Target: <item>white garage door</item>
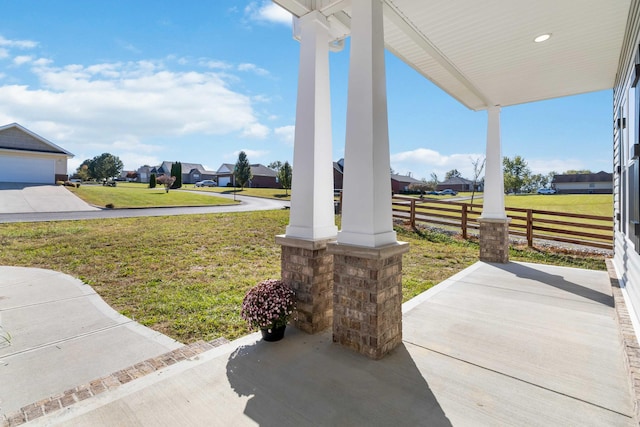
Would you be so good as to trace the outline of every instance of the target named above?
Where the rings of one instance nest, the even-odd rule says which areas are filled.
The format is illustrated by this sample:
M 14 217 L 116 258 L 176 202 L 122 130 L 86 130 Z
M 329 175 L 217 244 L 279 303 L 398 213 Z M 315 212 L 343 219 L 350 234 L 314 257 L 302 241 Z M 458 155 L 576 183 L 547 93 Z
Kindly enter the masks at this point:
M 7 156 L 0 156 L 0 182 L 12 182 L 35 183 L 54 184 L 55 180 L 55 159 L 49 159 Z
M 218 182 L 218 186 L 221 187 L 226 187 L 229 182 L 230 184 L 230 177 L 219 177 Z

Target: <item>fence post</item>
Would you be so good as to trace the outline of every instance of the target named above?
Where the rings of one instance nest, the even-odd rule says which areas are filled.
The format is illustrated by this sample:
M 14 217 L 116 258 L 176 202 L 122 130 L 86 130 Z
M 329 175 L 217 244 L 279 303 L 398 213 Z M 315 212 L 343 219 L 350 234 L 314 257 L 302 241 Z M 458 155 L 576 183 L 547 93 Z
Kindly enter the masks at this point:
M 528 247 L 533 247 L 533 216 L 532 211 L 531 209 L 527 209 L 527 215 L 526 234 Z
M 467 239 L 467 220 L 468 206 L 466 203 L 462 205 L 462 214 L 461 221 L 462 235 L 463 239 Z
M 416 203 L 415 199 L 412 199 L 410 203 L 410 224 L 412 228 L 415 228 L 416 226 L 415 219 L 416 221 Z

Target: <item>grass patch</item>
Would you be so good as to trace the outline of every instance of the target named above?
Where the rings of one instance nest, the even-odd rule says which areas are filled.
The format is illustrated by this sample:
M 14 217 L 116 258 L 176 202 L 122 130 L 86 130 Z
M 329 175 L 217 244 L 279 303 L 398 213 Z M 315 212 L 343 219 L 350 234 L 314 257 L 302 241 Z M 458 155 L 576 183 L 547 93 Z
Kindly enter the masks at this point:
M 280 277 L 280 246 L 275 243 L 274 235 L 284 233 L 290 213 L 278 210 L 227 214 L 216 214 L 34 223 L 5 223 L 0 229 L 0 264 L 45 268 L 60 271 L 79 278 L 93 287 L 115 310 L 186 344 L 200 339 L 208 340 L 222 336 L 232 340 L 247 333 L 246 323 L 240 318 L 240 305 L 246 291 L 261 280 Z M 410 243 L 410 252 L 403 257 L 403 297 L 405 302 L 477 261 L 479 251 L 477 243 L 427 231 L 417 232 L 404 228 L 397 228 L 398 239 Z M 528 250 L 513 250 L 511 259 L 578 267 L 605 269 L 602 258 L 588 258 L 566 254 L 549 254 Z
M 613 217 L 613 194 L 564 194 L 548 195 L 526 194 L 524 195 L 511 195 L 505 196 L 505 203 L 506 207 L 531 209 L 573 213 L 580 214 Z
M 75 194 L 86 202 L 96 206 L 104 207 L 108 205 L 117 208 L 135 208 L 189 206 L 205 206 L 226 205 L 238 203 L 232 200 L 215 196 L 177 190 L 170 190 L 167 194 L 163 187 L 158 187 L 150 190 L 146 184 L 128 183 L 118 183 L 118 187 L 110 187 L 99 185 L 82 185 L 78 188 L 68 188 Z

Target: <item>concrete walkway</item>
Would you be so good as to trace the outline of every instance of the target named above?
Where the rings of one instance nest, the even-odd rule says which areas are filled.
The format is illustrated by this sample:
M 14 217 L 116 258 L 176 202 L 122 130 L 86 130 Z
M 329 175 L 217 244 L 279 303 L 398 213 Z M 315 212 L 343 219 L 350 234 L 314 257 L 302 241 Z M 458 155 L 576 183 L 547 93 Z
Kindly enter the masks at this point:
M 438 426 L 616 426 L 637 425 L 633 418 L 633 403 L 616 324 L 608 273 L 524 263 L 500 265 L 478 263 L 403 305 L 403 344 L 383 360 L 373 361 L 333 344 L 330 332 L 310 336 L 288 327 L 284 341 L 269 344 L 253 334 L 34 420 L 33 425 L 108 426 L 170 426 L 178 425 L 227 426 L 261 425 L 304 426 L 321 425 L 412 426 L 419 425 Z
M 132 365 L 144 359 L 153 357 L 182 346 L 182 344 L 137 323 L 113 310 L 95 292 L 91 287 L 72 277 L 55 271 L 30 268 L 0 266 L 0 324 L 4 331 L 11 334 L 11 345 L 0 339 L 0 416 L 17 410 L 24 406 L 65 390 Z
M 62 186 L 48 185 L 24 184 L 0 183 L 0 214 L 45 212 L 83 212 L 98 211 L 99 209 L 88 204 Z
M 167 216 L 216 213 L 243 212 L 266 210 L 276 210 L 290 207 L 290 202 L 278 200 L 247 196 L 234 196 L 241 203 L 230 205 L 183 207 L 113 209 L 99 209 L 88 205 L 69 191 L 61 187 L 47 186 L 54 193 L 49 193 L 49 197 L 54 197 L 60 189 L 65 197 L 70 196 L 83 205 L 74 210 L 69 207 L 71 202 L 58 205 L 53 204 L 46 198 L 29 199 L 29 205 L 33 208 L 28 208 L 17 202 L 9 203 L 11 191 L 0 186 L 0 223 L 31 222 L 78 220 L 110 218 L 142 217 L 151 216 Z M 233 199 L 233 195 L 209 192 L 199 192 L 200 194 Z M 31 190 L 25 189 L 22 194 L 23 202 L 28 199 L 23 196 Z M 51 207 L 60 206 L 58 211 Z

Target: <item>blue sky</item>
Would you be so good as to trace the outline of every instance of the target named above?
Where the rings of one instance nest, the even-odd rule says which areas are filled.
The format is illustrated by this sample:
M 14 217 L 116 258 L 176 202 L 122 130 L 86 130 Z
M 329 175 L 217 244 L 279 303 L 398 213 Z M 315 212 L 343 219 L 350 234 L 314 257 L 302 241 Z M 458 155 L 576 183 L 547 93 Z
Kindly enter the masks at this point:
M 0 125 L 17 122 L 76 155 L 68 164 L 73 171 L 83 161 L 107 151 L 120 157 L 129 171 L 145 164 L 156 165 L 164 160 L 200 163 L 215 171 L 222 163 L 234 163 L 240 150 L 247 152 L 250 162 L 267 164 L 275 160 L 292 161 L 299 46 L 291 35 L 291 19 L 270 1 L 219 0 L 208 2 L 200 0 L 72 1 L 0 0 Z M 387 53 L 387 79 L 391 164 L 395 172 L 423 179 L 435 173 L 442 179 L 446 171 L 456 168 L 469 178 L 472 173 L 471 158 L 483 157 L 486 134 L 486 112 L 471 112 L 396 58 Z M 611 170 L 612 91 L 601 92 L 504 108 L 501 113 L 503 154 L 507 156 L 522 155 L 536 174 L 571 169 Z M 330 54 L 334 161 L 343 157 L 349 46 L 344 51 Z

